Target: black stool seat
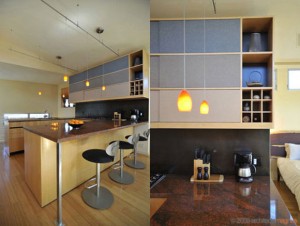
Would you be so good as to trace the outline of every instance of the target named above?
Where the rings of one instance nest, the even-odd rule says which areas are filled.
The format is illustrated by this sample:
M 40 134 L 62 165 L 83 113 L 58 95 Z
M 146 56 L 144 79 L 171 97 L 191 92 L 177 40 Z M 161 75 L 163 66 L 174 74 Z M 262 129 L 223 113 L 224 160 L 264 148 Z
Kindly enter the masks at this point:
M 111 156 L 107 154 L 105 150 L 101 149 L 89 149 L 82 153 L 83 158 L 87 160 L 88 161 L 96 163 L 106 163 L 114 161 L 114 156 Z
M 143 136 L 139 136 L 139 140 L 137 141 L 147 141 L 147 138 Z M 126 138 L 127 139 L 132 135 L 128 135 L 124 137 Z
M 133 144 L 128 143 L 130 142 L 123 141 L 119 141 L 119 148 L 122 149 L 133 149 L 134 148 Z M 117 141 L 114 141 L 110 142 L 110 144 L 114 142 L 115 142 Z

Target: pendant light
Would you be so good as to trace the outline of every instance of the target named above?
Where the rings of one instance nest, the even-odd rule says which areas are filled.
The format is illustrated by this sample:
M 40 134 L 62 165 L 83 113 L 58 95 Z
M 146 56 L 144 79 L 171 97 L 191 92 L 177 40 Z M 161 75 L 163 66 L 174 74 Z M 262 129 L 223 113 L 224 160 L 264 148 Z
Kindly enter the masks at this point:
M 186 1 L 184 1 L 184 14 L 183 29 L 184 33 L 183 34 L 184 54 L 183 62 L 184 70 L 184 88 L 180 93 L 178 97 L 177 102 L 178 111 L 183 112 L 190 112 L 192 109 L 192 100 L 190 95 L 186 89 L 186 77 L 185 52 L 185 14 L 186 8 L 185 10 L 186 5 Z
M 106 87 L 104 83 L 104 75 L 102 75 L 102 91 L 105 91 L 106 89 Z
M 204 74 L 203 72 L 204 84 L 204 99 L 201 104 L 200 107 L 200 114 L 208 114 L 209 112 L 209 105 L 207 101 L 205 100 L 206 98 L 205 80 L 205 73 L 206 65 L 205 67 L 206 62 L 205 59 L 206 45 L 205 47 L 206 41 L 206 26 L 205 9 L 205 1 L 203 1 L 204 20 L 203 21 L 204 33 L 203 31 L 204 36 L 203 40 L 204 46 L 203 51 L 204 49 L 203 61 L 204 63 L 203 68 Z
M 87 71 L 87 78 L 85 84 L 87 88 L 88 86 L 89 88 L 90 84 L 88 77 L 88 68 Z
M 66 75 L 65 74 L 63 78 L 64 82 L 67 82 L 68 80 L 68 76 Z

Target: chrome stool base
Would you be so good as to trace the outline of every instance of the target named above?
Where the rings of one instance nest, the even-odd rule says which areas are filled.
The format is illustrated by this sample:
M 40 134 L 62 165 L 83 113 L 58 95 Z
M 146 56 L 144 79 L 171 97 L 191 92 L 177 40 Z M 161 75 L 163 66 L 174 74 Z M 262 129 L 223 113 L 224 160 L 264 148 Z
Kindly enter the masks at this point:
M 82 193 L 82 197 L 85 203 L 91 207 L 95 208 L 96 209 L 106 209 L 110 208 L 113 203 L 114 199 L 113 195 L 112 194 L 109 190 L 104 187 L 100 186 L 99 188 L 96 186 L 93 187 L 89 189 L 88 188 L 84 189 Z
M 110 174 L 108 174 L 111 179 L 116 182 L 123 184 L 132 184 L 134 181 L 134 177 L 130 174 L 124 171 L 123 172 L 123 176 L 121 176 L 121 174 L 120 170 L 113 170 L 108 173 Z
M 145 167 L 144 163 L 143 163 L 139 161 L 134 161 L 134 159 L 127 159 L 123 161 L 125 162 L 124 163 L 128 166 L 132 168 L 139 169 L 144 169 Z

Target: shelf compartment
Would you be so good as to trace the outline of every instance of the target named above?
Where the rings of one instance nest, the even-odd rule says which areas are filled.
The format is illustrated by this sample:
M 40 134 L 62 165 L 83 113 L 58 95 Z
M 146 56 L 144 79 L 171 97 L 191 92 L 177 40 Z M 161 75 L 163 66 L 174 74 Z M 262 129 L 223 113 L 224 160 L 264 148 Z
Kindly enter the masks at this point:
M 272 37 L 273 35 L 273 19 L 270 17 L 267 17 L 263 18 L 244 18 L 242 21 L 243 41 L 243 52 L 245 52 L 249 51 L 250 35 L 252 33 L 259 33 L 261 34 L 261 38 L 262 50 L 265 51 L 272 51 L 273 43 Z
M 253 117 L 252 122 L 257 123 L 261 122 L 261 113 L 253 113 Z
M 272 71 L 271 71 L 268 63 L 243 63 L 242 76 L 242 87 L 248 87 L 247 83 L 256 82 L 258 82 L 262 84 L 262 87 L 272 87 Z
M 134 67 L 140 65 L 144 64 L 143 63 L 143 51 L 141 50 L 136 52 L 135 52 L 131 54 L 130 53 L 129 63 L 130 67 Z
M 242 116 L 242 122 L 245 123 L 251 123 L 251 120 L 252 119 L 251 115 L 252 117 L 251 113 L 243 113 Z
M 272 122 L 272 113 L 263 113 L 263 122 Z

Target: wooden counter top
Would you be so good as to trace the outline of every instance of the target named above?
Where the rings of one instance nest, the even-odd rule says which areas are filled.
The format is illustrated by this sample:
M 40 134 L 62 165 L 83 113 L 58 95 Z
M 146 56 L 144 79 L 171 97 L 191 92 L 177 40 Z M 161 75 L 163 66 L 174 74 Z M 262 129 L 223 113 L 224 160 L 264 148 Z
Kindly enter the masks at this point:
M 288 210 L 280 196 L 275 186 L 268 176 L 254 176 L 254 183 L 244 184 L 236 182 L 233 176 L 225 176 L 224 183 L 191 183 L 189 180 L 190 176 L 167 175 L 166 178 L 153 188 L 151 190 L 151 198 L 154 202 L 158 198 L 165 198 L 160 207 L 151 219 L 151 225 L 199 225 L 254 225 L 296 225 Z
M 58 143 L 71 140 L 83 138 L 92 135 L 114 130 L 117 130 L 121 128 L 132 127 L 148 123 L 148 122 L 131 123 L 130 121 L 121 121 L 119 124 L 119 121 L 107 120 L 95 120 L 89 121 L 84 123 L 79 129 L 74 129 L 66 123 L 59 123 L 58 127 L 54 127 L 50 125 L 32 126 L 25 126 L 24 129 L 31 132 L 55 142 Z

